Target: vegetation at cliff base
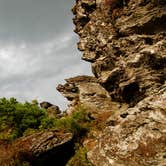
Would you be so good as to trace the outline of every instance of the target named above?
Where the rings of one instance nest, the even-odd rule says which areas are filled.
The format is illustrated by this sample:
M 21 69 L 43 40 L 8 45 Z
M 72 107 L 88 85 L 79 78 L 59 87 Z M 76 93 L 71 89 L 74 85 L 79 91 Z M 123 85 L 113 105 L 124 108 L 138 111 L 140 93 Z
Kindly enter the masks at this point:
M 88 127 L 88 123 L 85 122 L 90 122 L 91 120 L 87 113 L 88 112 L 86 112 L 82 110 L 81 111 L 77 111 L 72 114 L 72 116 L 65 118 L 64 118 L 58 122 L 57 120 L 57 124 L 59 127 L 59 125 L 63 128 L 75 133 L 75 135 L 77 131 L 82 130 L 87 127 Z
M 40 130 L 50 129 L 51 128 L 56 129 L 60 131 L 71 132 L 74 134 L 75 138 L 79 139 L 80 138 L 89 130 L 91 119 L 89 115 L 83 107 L 78 107 L 75 112 L 71 115 L 65 116 L 60 117 L 62 118 L 50 118 L 47 113 L 47 110 L 45 109 L 40 108 L 36 102 L 31 102 L 33 103 L 28 102 L 22 103 L 18 102 L 15 98 L 5 99 L 7 98 L 1 98 L 0 101 L 0 140 L 6 140 L 11 141 L 24 135 L 31 134 Z
M 40 128 L 44 129 L 52 127 L 53 128 L 60 131 L 69 132 L 73 133 L 75 138 L 78 139 L 79 139 L 85 135 L 89 130 L 90 129 L 92 120 L 89 114 L 83 106 L 78 106 L 75 110 L 71 115 L 63 116 L 60 118 L 50 118 L 46 117 L 46 118 L 42 120 L 42 122 L 40 126 Z
M 18 102 L 15 98 L 5 99 L 7 98 L 1 98 L 0 101 L 0 139 L 7 140 L 12 140 L 22 136 L 24 132 L 28 129 L 39 129 L 39 128 L 46 117 L 47 117 L 46 112 L 45 110 L 40 108 L 37 104 L 30 103 L 28 102 L 22 103 Z
M 7 98 L 1 98 L 0 101 L 0 141 L 8 141 L 13 142 L 14 140 L 23 136 L 30 135 L 40 131 L 51 129 L 56 130 L 60 132 L 69 132 L 73 133 L 74 137 L 75 149 L 75 153 L 69 162 L 67 166 L 74 165 L 86 166 L 91 166 L 86 157 L 86 149 L 82 147 L 81 143 L 84 138 L 90 130 L 93 124 L 92 118 L 85 108 L 81 106 L 76 107 L 74 112 L 70 116 L 62 113 L 60 117 L 55 118 L 49 117 L 47 110 L 40 107 L 37 102 L 28 102 L 22 103 L 18 102 L 15 98 L 5 99 Z M 8 162 L 13 162 L 13 165 L 20 165 L 25 161 L 18 157 Z M 18 154 L 17 150 L 14 152 Z M 17 162 L 22 163 L 21 164 L 17 164 Z M 3 145 L 6 146 L 6 144 Z

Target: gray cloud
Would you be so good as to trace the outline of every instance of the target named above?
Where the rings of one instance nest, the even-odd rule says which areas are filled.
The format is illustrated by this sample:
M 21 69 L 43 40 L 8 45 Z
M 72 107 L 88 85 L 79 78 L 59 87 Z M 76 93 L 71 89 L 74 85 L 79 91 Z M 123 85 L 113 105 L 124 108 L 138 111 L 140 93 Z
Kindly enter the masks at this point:
M 71 7 L 75 0 L 22 0 L 1 0 L 0 3 L 0 20 L 1 24 L 0 29 L 0 38 L 4 40 L 23 41 L 38 42 L 50 38 L 57 36 L 61 33 L 66 31 L 68 29 L 73 27 L 71 23 L 71 19 L 72 15 L 70 11 Z
M 0 0 L 0 22 L 2 26 L 0 26 L 0 97 L 15 97 L 22 101 L 36 99 L 40 101 L 45 100 L 52 102 L 65 108 L 64 102 L 67 101 L 56 91 L 56 87 L 59 83 L 63 83 L 65 78 L 83 74 L 90 74 L 90 66 L 88 63 L 81 61 L 81 57 L 80 52 L 77 51 L 76 44 L 77 39 L 75 34 L 73 33 L 72 16 L 70 11 L 73 1 L 57 0 Z

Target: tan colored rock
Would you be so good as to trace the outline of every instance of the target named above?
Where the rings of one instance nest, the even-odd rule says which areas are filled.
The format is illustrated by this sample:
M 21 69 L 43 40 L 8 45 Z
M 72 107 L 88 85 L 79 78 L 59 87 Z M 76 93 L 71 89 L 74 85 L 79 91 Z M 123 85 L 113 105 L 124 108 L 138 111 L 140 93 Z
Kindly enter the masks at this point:
M 49 118 L 57 118 L 59 115 L 60 117 L 61 111 L 58 106 L 54 105 L 52 106 L 47 108 L 47 113 Z
M 67 154 L 63 152 L 67 150 L 72 153 L 73 144 L 72 140 L 73 138 L 73 134 L 69 133 L 62 133 L 53 130 L 47 131 L 38 132 L 34 134 L 20 138 L 16 140 L 11 144 L 7 144 L 3 143 L 0 147 L 0 164 L 1 166 L 5 166 L 12 165 L 12 163 L 16 163 L 16 159 L 19 162 L 20 159 L 20 164 L 24 162 L 30 163 L 36 165 L 40 164 L 40 162 L 42 162 L 41 164 L 48 163 L 46 164 L 51 164 L 50 161 L 55 162 L 55 161 L 63 163 L 66 159 L 65 155 L 69 156 L 72 154 Z
M 88 158 L 93 164 L 98 166 L 102 165 L 111 166 L 123 165 L 125 166 L 130 165 L 147 166 L 151 165 L 155 166 L 164 165 L 166 162 L 165 156 L 166 154 L 166 118 L 166 85 L 158 93 L 146 98 L 140 102 L 134 107 L 115 115 L 110 117 L 107 121 L 105 129 L 98 133 L 97 138 L 93 139 L 85 140 L 84 144 L 88 149 Z M 90 146 L 93 144 L 93 147 Z
M 83 53 L 82 59 L 92 63 L 92 72 L 96 78 L 96 82 L 79 81 L 73 80 L 72 85 L 78 89 L 72 99 L 72 103 L 68 109 L 71 110 L 81 103 L 81 104 L 90 106 L 88 111 L 92 111 L 96 121 L 96 126 L 92 128 L 88 136 L 84 141 L 84 145 L 87 149 L 87 157 L 92 164 L 96 166 L 120 166 L 118 165 L 130 166 L 134 165 L 139 166 L 164 166 L 166 162 L 166 123 L 166 55 L 166 3 L 162 0 L 144 1 L 146 0 L 127 0 L 123 1 L 109 0 L 102 1 L 98 0 L 94 1 L 89 1 L 77 0 L 74 9 L 74 24 L 76 25 L 75 32 L 79 35 L 80 39 L 78 47 Z M 94 7 L 92 10 L 92 2 Z M 87 78 L 82 77 L 83 80 Z
M 67 112 L 70 114 L 71 114 L 71 112 L 75 110 L 75 106 L 78 104 L 85 105 L 83 106 L 88 107 L 88 111 L 92 113 L 92 114 L 97 112 L 95 111 L 98 111 L 98 114 L 105 111 L 108 112 L 112 110 L 117 110 L 118 108 L 122 106 L 118 103 L 113 102 L 109 94 L 98 82 L 94 77 L 84 76 L 78 76 L 80 77 L 76 77 L 69 79 L 67 79 L 67 83 L 64 85 L 59 85 L 57 89 L 66 97 L 73 96 L 72 100 L 71 101 Z M 73 87 L 78 90 L 73 92 Z M 62 87 L 60 90 L 59 87 Z M 69 88 L 70 86 L 71 88 L 71 89 Z
M 76 12 L 74 22 L 76 26 L 76 31 L 80 37 L 80 42 L 79 47 L 84 53 L 82 59 L 92 62 L 92 70 L 94 74 L 109 93 L 114 100 L 120 102 L 125 102 L 131 105 L 135 105 L 137 103 L 150 93 L 152 94 L 154 89 L 155 89 L 163 84 L 165 79 L 166 57 L 166 42 L 165 32 L 166 26 L 165 22 L 166 16 L 166 7 L 164 1 L 146 1 L 142 0 L 124 1 L 109 0 L 105 1 L 96 1 L 97 8 L 91 12 L 83 12 L 88 18 L 88 22 L 82 26 Z M 83 1 L 79 0 L 76 4 L 76 9 L 78 10 L 82 8 Z M 112 8 L 110 12 L 103 8 L 98 6 L 104 5 Z M 85 11 L 91 6 L 88 2 L 84 9 Z

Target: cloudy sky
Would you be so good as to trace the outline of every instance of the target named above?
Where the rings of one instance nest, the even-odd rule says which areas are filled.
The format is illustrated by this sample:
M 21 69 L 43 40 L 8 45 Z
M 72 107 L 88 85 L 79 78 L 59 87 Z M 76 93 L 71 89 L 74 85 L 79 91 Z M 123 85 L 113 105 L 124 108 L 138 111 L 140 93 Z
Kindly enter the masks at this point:
M 90 74 L 90 64 L 81 60 L 81 54 L 77 49 L 76 43 L 78 39 L 76 34 L 73 31 L 74 27 L 72 21 L 72 14 L 70 9 L 74 3 L 74 0 L 0 0 L 0 97 L 15 97 L 20 101 L 31 101 L 32 99 L 36 99 L 40 101 L 49 101 L 60 106 L 63 110 L 66 106 L 65 105 L 66 101 L 56 89 L 56 86 L 60 83 L 64 83 L 64 79 L 70 77 L 83 74 Z

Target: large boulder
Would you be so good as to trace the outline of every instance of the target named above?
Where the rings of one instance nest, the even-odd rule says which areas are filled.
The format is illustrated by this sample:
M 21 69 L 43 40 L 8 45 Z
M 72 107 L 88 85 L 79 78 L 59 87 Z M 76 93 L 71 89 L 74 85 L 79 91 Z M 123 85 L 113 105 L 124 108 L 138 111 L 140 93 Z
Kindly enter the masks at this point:
M 58 164 L 59 165 L 65 165 L 70 158 L 73 152 L 74 145 L 73 140 L 73 134 L 71 133 L 65 133 L 52 130 L 48 130 L 48 131 L 37 132 L 37 133 L 17 139 L 11 144 L 2 143 L 0 146 L 0 165 L 2 166 L 6 166 L 11 165 L 15 163 L 21 164 L 26 163 L 32 165 L 41 165 L 41 166 Z
M 44 101 L 40 103 L 40 107 L 46 109 L 54 105 L 48 102 Z

